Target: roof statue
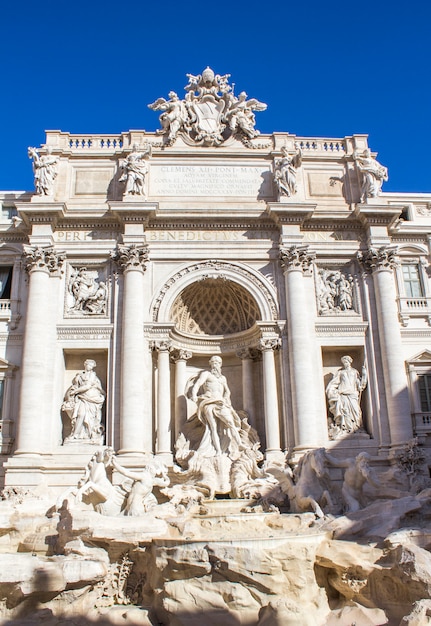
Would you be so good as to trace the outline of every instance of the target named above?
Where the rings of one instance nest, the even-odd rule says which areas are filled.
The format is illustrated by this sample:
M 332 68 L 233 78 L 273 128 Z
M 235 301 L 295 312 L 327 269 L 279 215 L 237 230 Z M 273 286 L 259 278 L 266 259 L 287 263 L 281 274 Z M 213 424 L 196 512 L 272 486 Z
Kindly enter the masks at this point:
M 180 133 L 191 139 L 195 144 L 209 146 L 220 145 L 233 135 L 246 144 L 252 139 L 260 134 L 255 128 L 255 118 L 254 111 L 264 111 L 268 106 L 256 99 L 248 99 L 246 92 L 241 92 L 238 97 L 234 93 L 234 86 L 229 84 L 230 74 L 221 75 L 217 74 L 208 66 L 200 75 L 187 74 L 189 82 L 185 87 L 186 95 L 182 101 L 174 91 L 169 92 L 169 101 L 162 98 L 157 99 L 154 103 L 148 105 L 153 111 L 162 111 L 159 119 L 162 127 L 157 133 L 163 134 L 167 145 L 172 145 Z

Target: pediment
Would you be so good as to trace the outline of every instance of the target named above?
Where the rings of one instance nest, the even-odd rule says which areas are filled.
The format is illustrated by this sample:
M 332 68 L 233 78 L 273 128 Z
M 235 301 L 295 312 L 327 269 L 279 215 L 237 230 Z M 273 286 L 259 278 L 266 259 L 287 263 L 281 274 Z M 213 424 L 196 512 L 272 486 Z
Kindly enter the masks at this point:
M 0 357 L 0 372 L 11 371 L 18 369 L 18 366 L 15 365 L 4 359 Z
M 418 365 L 431 363 L 431 351 L 429 350 L 424 350 L 408 360 L 408 364 L 413 365 Z

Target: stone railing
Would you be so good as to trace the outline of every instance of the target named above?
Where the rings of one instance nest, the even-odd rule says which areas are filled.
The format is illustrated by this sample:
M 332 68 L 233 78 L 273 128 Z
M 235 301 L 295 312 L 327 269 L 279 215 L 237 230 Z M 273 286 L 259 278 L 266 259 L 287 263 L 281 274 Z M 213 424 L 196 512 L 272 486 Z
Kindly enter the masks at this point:
M 343 155 L 347 153 L 348 149 L 345 139 L 308 138 L 297 137 L 294 144 L 304 152 L 308 152 L 328 154 L 334 154 Z
M 431 297 L 398 297 L 398 306 L 400 319 L 405 327 L 406 325 L 407 327 L 410 317 L 414 317 L 418 318 L 422 317 L 427 319 L 429 324 L 431 325 Z
M 413 413 L 413 423 L 414 429 L 416 434 L 419 434 L 431 432 L 431 412 L 422 412 L 418 413 Z
M 46 136 L 46 146 L 50 146 L 55 153 L 59 151 L 69 153 L 100 153 L 111 154 L 122 151 L 129 148 L 134 144 L 142 145 L 146 142 L 147 138 L 145 131 L 132 131 L 115 134 L 72 134 L 67 132 L 57 131 L 47 131 Z

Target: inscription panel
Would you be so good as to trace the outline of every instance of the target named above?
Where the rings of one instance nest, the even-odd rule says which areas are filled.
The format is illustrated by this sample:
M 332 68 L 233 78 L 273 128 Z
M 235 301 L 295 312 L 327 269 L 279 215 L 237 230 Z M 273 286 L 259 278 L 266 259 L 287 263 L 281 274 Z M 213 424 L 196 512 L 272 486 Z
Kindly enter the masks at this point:
M 151 164 L 149 181 L 150 195 L 155 196 L 187 196 L 204 197 L 208 196 L 237 197 L 243 196 L 251 198 L 261 196 L 271 196 L 273 192 L 271 172 L 266 166 L 216 165 L 188 165 L 180 166 Z

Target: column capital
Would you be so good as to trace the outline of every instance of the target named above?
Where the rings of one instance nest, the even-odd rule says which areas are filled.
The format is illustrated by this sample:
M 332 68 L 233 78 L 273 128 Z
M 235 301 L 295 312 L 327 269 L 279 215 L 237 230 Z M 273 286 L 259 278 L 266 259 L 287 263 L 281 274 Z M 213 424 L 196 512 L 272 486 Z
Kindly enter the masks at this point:
M 250 348 L 245 348 L 241 349 L 236 352 L 236 356 L 242 360 L 258 360 L 261 358 L 261 354 L 259 350 L 256 348 L 252 348 L 248 347 Z
M 300 271 L 304 273 L 309 273 L 311 270 L 312 263 L 316 257 L 316 253 L 309 250 L 309 246 L 305 245 L 298 246 L 297 244 L 290 247 L 280 246 L 279 253 L 280 251 L 280 261 L 283 269 L 288 272 L 291 271 Z
M 171 362 L 176 363 L 179 361 L 185 361 L 185 362 L 190 359 L 193 355 L 192 351 L 180 348 L 177 348 L 173 349 L 170 355 Z
M 151 349 L 160 353 L 161 352 L 170 352 L 172 348 L 172 344 L 171 340 L 167 339 L 159 339 L 161 340 L 156 340 L 152 341 L 150 345 Z
M 145 272 L 147 263 L 149 259 L 149 249 L 147 244 L 139 245 L 134 244 L 129 246 L 122 244 L 118 244 L 116 250 L 111 253 L 112 257 L 124 271 L 136 270 Z
M 367 251 L 359 251 L 357 255 L 357 259 L 364 267 L 368 272 L 383 271 L 393 271 L 399 264 L 399 260 L 397 256 L 397 247 L 393 246 L 382 246 L 379 248 L 370 247 Z
M 25 269 L 29 273 L 37 270 L 44 271 L 52 275 L 57 275 L 61 270 L 64 261 L 66 257 L 66 253 L 56 251 L 53 246 L 44 247 L 23 245 Z
M 277 337 L 273 337 L 271 338 L 261 338 L 259 341 L 259 350 L 263 352 L 269 351 L 273 351 L 278 350 L 281 346 L 281 338 Z

